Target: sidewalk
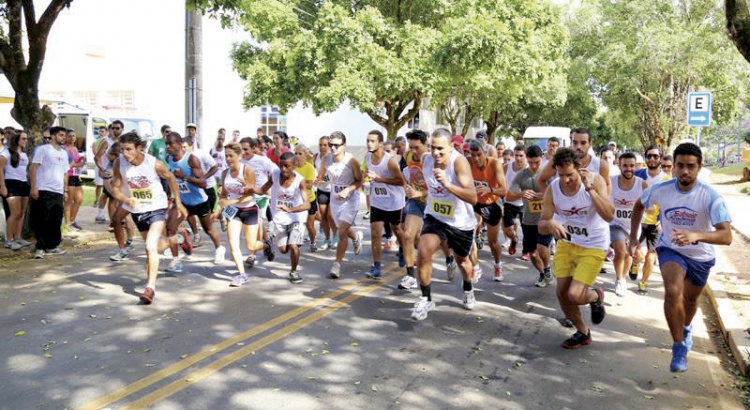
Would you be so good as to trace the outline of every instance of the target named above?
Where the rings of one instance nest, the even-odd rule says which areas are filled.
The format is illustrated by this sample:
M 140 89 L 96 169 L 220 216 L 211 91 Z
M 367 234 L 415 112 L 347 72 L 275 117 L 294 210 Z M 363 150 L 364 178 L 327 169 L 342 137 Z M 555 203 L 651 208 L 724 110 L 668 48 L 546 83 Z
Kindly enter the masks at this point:
M 64 237 L 61 247 L 64 249 L 74 246 L 82 246 L 95 241 L 109 239 L 114 239 L 114 235 L 108 231 L 109 224 L 97 224 L 94 222 L 96 215 L 96 208 L 89 206 L 81 206 L 77 219 L 79 224 L 85 229 L 79 232 L 71 232 Z M 33 257 L 33 245 L 18 251 L 13 251 L 4 247 L 0 246 L 0 260 L 11 258 L 25 258 L 29 259 Z
M 731 214 L 734 233 L 733 244 L 728 247 L 717 246 L 717 266 L 712 270 L 705 293 L 716 311 L 721 330 L 738 364 L 745 375 L 750 377 L 750 303 L 750 255 L 747 251 L 750 247 L 750 195 L 740 193 L 735 186 L 737 182 L 736 178 L 713 178 L 713 186 L 724 198 Z

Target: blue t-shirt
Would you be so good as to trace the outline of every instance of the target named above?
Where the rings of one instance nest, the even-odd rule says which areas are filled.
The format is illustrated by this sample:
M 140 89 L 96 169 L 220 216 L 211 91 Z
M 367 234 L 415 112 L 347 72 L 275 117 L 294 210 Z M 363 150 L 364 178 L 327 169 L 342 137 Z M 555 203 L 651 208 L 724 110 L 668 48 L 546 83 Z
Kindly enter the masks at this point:
M 700 181 L 689 191 L 679 190 L 677 179 L 671 179 L 657 184 L 648 188 L 641 196 L 641 201 L 644 207 L 648 208 L 655 204 L 659 205 L 660 209 L 659 215 L 662 226 L 662 231 L 659 237 L 657 247 L 667 247 L 683 255 L 699 262 L 706 262 L 715 259 L 715 253 L 712 245 L 701 242 L 683 246 L 672 243 L 672 233 L 677 229 L 698 232 L 702 232 L 714 230 L 714 226 L 723 222 L 731 222 L 731 218 L 724 199 L 710 186 Z

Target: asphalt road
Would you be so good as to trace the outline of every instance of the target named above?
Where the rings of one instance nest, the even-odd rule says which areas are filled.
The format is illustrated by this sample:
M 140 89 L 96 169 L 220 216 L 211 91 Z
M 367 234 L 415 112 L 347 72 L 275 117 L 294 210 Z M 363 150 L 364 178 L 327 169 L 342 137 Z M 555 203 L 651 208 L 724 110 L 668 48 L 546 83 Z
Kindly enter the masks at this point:
M 127 408 L 187 409 L 357 409 L 361 408 L 436 409 L 469 408 L 528 409 L 743 408 L 728 372 L 721 366 L 718 344 L 710 339 L 706 320 L 701 311 L 695 321 L 696 346 L 689 356 L 690 371 L 679 375 L 668 372 L 672 346 L 662 311 L 663 288 L 658 273 L 653 276 L 650 295 L 637 296 L 635 283 L 629 283 L 631 293 L 622 299 L 613 294 L 614 274 L 599 276 L 606 288 L 607 317 L 601 325 L 592 327 L 593 344 L 570 352 L 559 345 L 574 332 L 559 325 L 561 315 L 552 287 L 538 288 L 529 264 L 505 255 L 506 282 L 492 282 L 489 249 L 480 250 L 485 276 L 477 287 L 477 308 L 471 312 L 462 309 L 460 281 L 448 284 L 442 259 L 436 258 L 433 292 L 437 307 L 423 323 L 410 320 L 411 309 L 419 294 L 396 289 L 402 275 L 393 252 L 384 254 L 385 278 L 377 282 L 362 278 L 371 263 L 369 245 L 357 257 L 347 252 L 340 281 L 327 278 L 334 251 L 303 254 L 301 265 L 304 282 L 294 286 L 286 280 L 288 257 L 280 254 L 275 262 L 261 262 L 250 272 L 252 279 L 240 289 L 227 287 L 234 271 L 230 262 L 215 267 L 211 243 L 205 243 L 185 265 L 184 274 L 159 277 L 155 305 L 138 305 L 138 292 L 145 283 L 143 242 L 138 241 L 137 257 L 117 264 L 106 258 L 116 250 L 111 242 L 71 250 L 67 255 L 38 261 L 23 259 L 4 261 L 0 272 L 0 358 L 0 409 Z

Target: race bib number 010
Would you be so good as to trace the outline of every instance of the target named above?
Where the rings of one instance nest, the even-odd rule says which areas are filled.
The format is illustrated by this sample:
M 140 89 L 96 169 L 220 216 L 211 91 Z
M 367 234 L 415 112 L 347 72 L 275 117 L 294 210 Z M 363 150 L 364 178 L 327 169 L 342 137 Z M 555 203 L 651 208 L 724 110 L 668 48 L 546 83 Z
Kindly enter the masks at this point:
M 434 199 L 432 200 L 431 209 L 435 214 L 449 218 L 453 218 L 454 212 L 454 205 L 452 202 L 444 201 Z
M 373 190 L 375 196 L 383 197 L 387 197 L 388 196 L 388 192 L 386 188 L 384 187 L 374 187 Z
M 541 213 L 543 204 L 543 200 L 536 200 L 532 201 L 528 201 L 528 208 L 530 213 Z

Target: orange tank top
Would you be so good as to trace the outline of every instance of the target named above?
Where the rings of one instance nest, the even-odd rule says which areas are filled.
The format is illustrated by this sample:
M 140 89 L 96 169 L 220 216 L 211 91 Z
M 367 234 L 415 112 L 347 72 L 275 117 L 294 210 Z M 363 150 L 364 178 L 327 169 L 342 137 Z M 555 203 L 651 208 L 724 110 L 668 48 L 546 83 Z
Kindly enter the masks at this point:
M 423 176 L 421 158 L 416 158 L 412 151 L 408 151 L 406 157 L 406 163 L 407 165 L 404 172 L 408 174 L 409 185 L 414 189 L 420 192 L 425 192 L 427 189 L 427 185 Z M 418 201 L 425 203 L 425 199 L 423 198 Z
M 471 166 L 472 175 L 475 188 L 479 188 L 481 185 L 493 189 L 499 188 L 500 185 L 496 178 L 495 170 L 494 170 L 496 158 L 492 157 L 488 157 L 486 166 L 481 170 L 473 164 Z M 478 204 L 488 205 L 497 201 L 500 197 L 499 195 L 491 194 L 478 194 Z

